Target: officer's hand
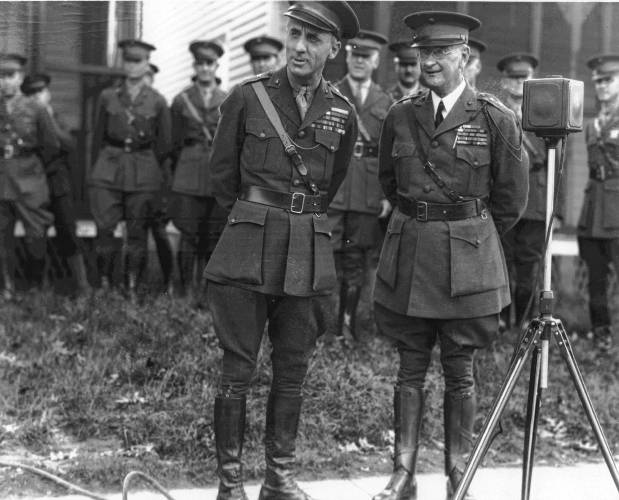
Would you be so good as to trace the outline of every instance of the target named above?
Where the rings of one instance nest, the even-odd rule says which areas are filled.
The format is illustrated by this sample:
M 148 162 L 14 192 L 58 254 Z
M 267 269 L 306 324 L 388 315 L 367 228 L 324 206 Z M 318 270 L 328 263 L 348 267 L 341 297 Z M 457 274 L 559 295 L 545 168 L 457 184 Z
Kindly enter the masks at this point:
M 392 210 L 392 206 L 388 199 L 382 199 L 380 203 L 381 203 L 381 211 L 378 216 L 378 218 L 384 218 L 388 217 Z

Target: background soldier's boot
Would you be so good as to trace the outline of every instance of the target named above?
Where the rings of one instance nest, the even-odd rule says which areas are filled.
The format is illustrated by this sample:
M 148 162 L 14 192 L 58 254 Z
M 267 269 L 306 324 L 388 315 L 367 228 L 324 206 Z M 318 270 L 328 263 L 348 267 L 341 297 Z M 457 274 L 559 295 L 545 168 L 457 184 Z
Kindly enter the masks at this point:
M 178 263 L 181 291 L 183 295 L 192 295 L 194 291 L 194 274 L 195 252 L 180 249 L 178 253 Z
M 265 441 L 266 470 L 265 479 L 260 491 L 259 500 L 312 500 L 309 496 L 300 488 L 294 479 L 293 474 L 295 459 L 295 443 L 302 402 L 302 396 L 285 396 L 271 393 L 267 405 Z
M 246 397 L 224 397 L 218 396 L 215 400 L 214 419 L 216 450 L 218 466 L 219 486 L 217 500 L 248 500 L 243 486 L 242 453 L 244 437 L 246 409 Z
M 415 477 L 415 472 L 418 448 L 419 436 L 422 421 L 423 409 L 423 390 L 404 387 L 396 387 L 394 393 L 394 419 L 395 441 L 394 468 L 393 473 L 385 489 L 374 496 L 372 500 L 417 500 L 417 485 Z
M 356 329 L 356 313 L 361 291 L 361 287 L 352 285 L 347 285 L 343 284 L 340 296 L 339 331 L 341 336 L 347 339 L 358 340 Z
M 593 341 L 596 348 L 601 351 L 606 352 L 612 348 L 612 334 L 610 326 L 598 326 L 593 329 Z
M 127 292 L 129 300 L 134 304 L 138 302 L 138 288 L 140 260 L 138 256 L 128 253 L 125 261 L 126 265 L 127 281 Z
M 468 393 L 446 393 L 444 400 L 445 459 L 445 472 L 447 476 L 447 500 L 451 500 L 463 474 L 467 458 L 473 444 L 473 429 L 476 406 L 474 393 L 472 389 Z M 473 495 L 467 493 L 464 498 L 468 500 L 474 500 Z
M 0 270 L 3 284 L 2 293 L 2 298 L 5 300 L 12 300 L 15 294 L 14 276 L 12 271 L 12 267 L 7 259 L 0 259 Z
M 25 241 L 28 258 L 28 276 L 30 280 L 30 285 L 38 288 L 42 288 L 45 282 L 47 241 L 44 237 L 27 237 Z
M 67 263 L 75 280 L 79 294 L 88 295 L 92 290 L 88 281 L 86 269 L 82 253 L 78 253 L 67 258 Z

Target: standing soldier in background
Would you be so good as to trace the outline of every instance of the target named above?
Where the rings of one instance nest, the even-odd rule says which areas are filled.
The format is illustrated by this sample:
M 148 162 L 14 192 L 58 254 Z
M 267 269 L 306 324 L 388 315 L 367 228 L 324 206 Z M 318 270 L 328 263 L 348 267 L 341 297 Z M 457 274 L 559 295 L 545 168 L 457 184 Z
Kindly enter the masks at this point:
M 213 194 L 211 177 L 210 158 L 213 138 L 220 115 L 219 108 L 225 97 L 225 93 L 216 85 L 215 78 L 219 58 L 224 54 L 223 48 L 215 41 L 194 41 L 188 47 L 194 58 L 193 68 L 196 74 L 195 82 L 174 98 L 171 109 L 172 116 L 174 171 L 170 212 L 174 223 L 181 233 L 178 255 L 178 264 L 182 289 L 183 293 L 195 293 L 201 276 L 212 249 L 210 245 L 210 236 L 212 232 L 219 233 L 220 229 L 212 227 L 213 216 L 216 212 L 217 204 Z M 196 262 L 198 268 L 196 277 Z
M 263 35 L 261 36 L 252 38 L 246 41 L 244 45 L 244 49 L 249 55 L 252 68 L 254 75 L 258 75 L 270 71 L 274 71 L 280 66 L 280 53 L 283 47 L 282 41 L 272 37 Z
M 471 88 L 475 90 L 477 89 L 477 78 L 482 70 L 481 53 L 485 51 L 487 48 L 486 44 L 474 38 L 470 38 L 468 43 L 471 53 L 467 64 L 464 71 L 464 78 Z
M 523 132 L 523 146 L 529 157 L 529 191 L 527 207 L 522 217 L 510 231 L 503 235 L 502 240 L 503 248 L 509 272 L 515 315 L 515 326 L 519 327 L 523 320 L 535 284 L 537 271 L 542 254 L 545 238 L 546 186 L 547 182 L 545 145 L 543 139 L 530 132 Z M 520 125 L 522 118 L 522 106 L 524 81 L 532 78 L 539 61 L 533 55 L 524 53 L 516 53 L 505 56 L 498 62 L 497 67 L 502 73 L 501 85 L 502 89 L 500 96 L 506 106 L 514 112 Z M 511 328 L 511 307 L 507 306 L 501 315 L 502 327 Z
M 357 339 L 356 328 L 356 312 L 362 288 L 366 277 L 370 250 L 377 247 L 382 239 L 378 220 L 389 216 L 392 207 L 384 197 L 378 178 L 378 141 L 383 120 L 392 102 L 391 98 L 379 85 L 372 81 L 372 73 L 378 66 L 381 46 L 387 43 L 387 39 L 379 33 L 363 30 L 346 46 L 346 61 L 348 73 L 336 86 L 356 107 L 358 124 L 358 134 L 348 172 L 329 208 L 329 216 L 332 226 L 334 248 L 340 291 L 338 322 L 338 334 L 348 340 Z
M 149 56 L 156 47 L 139 40 L 122 40 L 118 45 L 122 52 L 123 68 L 127 75 L 122 85 L 104 89 L 98 103 L 92 150 L 95 161 L 89 179 L 91 208 L 98 232 L 96 246 L 100 261 L 100 271 L 104 288 L 110 282 L 113 269 L 114 241 L 113 230 L 121 220 L 126 220 L 128 241 L 126 260 L 126 273 L 130 298 L 135 299 L 137 288 L 147 257 L 147 235 L 160 204 L 160 193 L 164 179 L 163 166 L 171 147 L 169 110 L 165 98 L 145 82 L 144 76 L 149 70 Z
M 461 479 L 467 457 L 472 445 L 476 408 L 473 362 L 476 349 L 486 346 L 494 339 L 498 329 L 499 313 L 510 300 L 509 285 L 499 236 L 513 226 L 525 208 L 527 195 L 526 158 L 521 149 L 521 133 L 513 114 L 492 95 L 477 93 L 466 84 L 463 74 L 470 50 L 467 44 L 469 31 L 480 26 L 478 19 L 456 12 L 417 12 L 406 17 L 405 22 L 415 33 L 414 41 L 419 48 L 423 82 L 430 90 L 394 104 L 385 120 L 380 137 L 380 179 L 384 192 L 396 208 L 391 218 L 378 266 L 374 298 L 376 322 L 381 332 L 396 342 L 400 360 L 394 395 L 395 454 L 393 475 L 387 486 L 373 500 L 399 500 L 417 498 L 415 471 L 423 412 L 425 379 L 435 343 L 439 340 L 444 380 L 444 407 L 445 467 L 448 500 Z
M 0 161 L 0 267 L 3 286 L 2 292 L 5 299 L 11 299 L 15 291 L 15 240 L 14 235 L 16 219 L 20 219 L 24 226 L 30 278 L 37 284 L 42 284 L 45 266 L 46 244 L 46 230 L 52 224 L 53 216 L 48 210 L 49 200 L 49 191 L 44 167 L 58 155 L 59 145 L 49 113 L 38 102 L 23 95 L 20 90 L 24 77 L 25 57 L 17 54 L 1 54 L 0 59 L 0 144 L 3 152 Z
M 419 81 L 420 75 L 420 69 L 418 55 L 418 49 L 412 46 L 414 42 L 408 41 L 399 41 L 389 45 L 389 49 L 396 55 L 393 59 L 398 80 L 391 88 L 387 89 L 387 92 L 393 101 L 397 101 L 403 97 L 415 94 L 423 88 Z
M 242 454 L 247 394 L 253 377 L 266 323 L 272 347 L 271 357 L 273 376 L 266 412 L 265 438 L 266 472 L 259 500 L 309 500 L 294 479 L 295 445 L 302 403 L 302 387 L 316 340 L 325 331 L 324 317 L 329 296 L 336 283 L 333 251 L 330 240 L 330 223 L 325 212 L 345 175 L 357 135 L 354 107 L 321 75 L 327 60 L 336 58 L 342 38 L 351 39 L 358 33 L 358 22 L 354 11 L 343 1 L 293 3 L 287 10 L 286 66 L 274 72 L 260 75 L 234 88 L 221 107 L 221 118 L 215 138 L 211 163 L 214 193 L 223 207 L 231 210 L 226 227 L 206 269 L 208 302 L 223 355 L 221 380 L 214 410 L 215 442 L 220 482 L 218 500 L 247 500 L 242 481 Z
M 84 263 L 83 246 L 76 233 L 75 211 L 72 194 L 72 187 L 69 169 L 68 156 L 76 147 L 75 139 L 62 119 L 54 110 L 51 102 L 52 96 L 49 86 L 52 78 L 48 75 L 42 73 L 25 77 L 21 89 L 25 96 L 31 96 L 42 106 L 46 109 L 50 117 L 60 145 L 61 155 L 47 166 L 46 171 L 51 200 L 50 209 L 54 217 L 54 225 L 56 232 L 56 240 L 59 255 L 65 259 L 77 286 L 79 292 L 83 294 L 90 292 L 90 286 L 87 279 L 86 268 Z
M 612 347 L 612 332 L 607 293 L 610 274 L 610 263 L 614 265 L 616 276 L 619 276 L 619 54 L 608 54 L 594 57 L 586 63 L 591 70 L 597 99 L 600 107 L 597 117 L 587 124 L 585 131 L 589 171 L 589 179 L 585 192 L 585 196 L 578 224 L 578 239 L 580 255 L 587 265 L 589 276 L 589 308 L 595 344 L 598 349 L 606 351 Z

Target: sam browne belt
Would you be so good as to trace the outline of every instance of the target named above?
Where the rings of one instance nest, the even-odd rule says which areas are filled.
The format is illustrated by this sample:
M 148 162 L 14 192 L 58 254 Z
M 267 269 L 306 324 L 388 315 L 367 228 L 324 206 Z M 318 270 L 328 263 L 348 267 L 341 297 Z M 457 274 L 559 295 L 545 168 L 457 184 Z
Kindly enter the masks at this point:
M 476 199 L 453 203 L 436 203 L 414 200 L 398 196 L 398 207 L 401 212 L 422 222 L 448 220 L 459 220 L 479 216 L 483 218 L 487 218 L 487 210 L 484 201 L 480 199 Z
M 249 186 L 243 190 L 239 198 L 241 200 L 252 202 L 283 209 L 295 214 L 310 213 L 325 213 L 328 205 L 326 196 L 318 195 L 310 195 L 300 192 L 281 192 L 263 188 L 256 186 Z

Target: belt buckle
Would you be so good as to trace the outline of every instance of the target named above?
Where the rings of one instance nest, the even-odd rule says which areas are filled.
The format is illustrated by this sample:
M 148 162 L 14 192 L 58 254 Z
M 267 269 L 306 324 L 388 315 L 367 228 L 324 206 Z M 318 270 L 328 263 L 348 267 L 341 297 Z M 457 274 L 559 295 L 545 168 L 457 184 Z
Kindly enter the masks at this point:
M 354 143 L 353 153 L 353 157 L 357 158 L 361 158 L 363 155 L 363 146 L 364 146 L 363 142 L 359 141 L 358 141 Z
M 5 144 L 3 148 L 3 158 L 6 159 L 11 159 L 14 157 L 15 153 L 15 149 L 13 145 L 11 144 Z
M 124 141 L 124 151 L 128 153 L 131 152 L 131 147 L 133 143 L 133 140 L 130 138 L 126 138 Z
M 423 222 L 427 222 L 428 218 L 428 203 L 424 201 L 417 201 L 416 204 L 416 213 L 417 211 L 416 219 L 419 221 Z
M 306 194 L 299 192 L 294 192 L 291 197 L 290 212 L 292 213 L 299 214 L 303 213 L 304 203 L 305 205 L 305 200 Z M 298 208 L 298 200 L 300 200 L 300 208 Z

